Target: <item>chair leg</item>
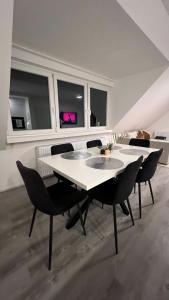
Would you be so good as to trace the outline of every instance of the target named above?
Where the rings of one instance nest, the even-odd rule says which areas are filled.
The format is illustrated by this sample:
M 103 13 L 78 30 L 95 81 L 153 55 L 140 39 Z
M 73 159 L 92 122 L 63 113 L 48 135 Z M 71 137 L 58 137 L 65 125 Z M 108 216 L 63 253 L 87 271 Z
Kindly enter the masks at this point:
M 134 185 L 134 195 L 136 192 L 136 182 Z
M 138 183 L 138 187 L 139 199 L 139 213 L 140 219 L 142 217 L 141 204 L 141 187 L 140 183 Z
M 132 221 L 133 227 L 134 225 L 134 220 L 131 207 L 130 204 L 129 198 L 128 200 L 127 198 L 127 203 L 130 215 Z
M 101 207 L 103 210 L 104 205 L 103 202 Z
M 53 235 L 53 216 L 50 216 L 50 220 L 49 233 L 49 260 L 48 269 L 51 270 L 52 256 L 52 249 Z
M 33 214 L 30 228 L 29 237 L 31 236 L 32 232 L 35 219 L 36 215 L 36 208 L 34 208 L 34 210 Z
M 148 181 L 151 195 L 153 204 L 154 204 L 154 197 L 151 184 L 150 180 Z
M 89 199 L 88 205 L 86 210 L 85 213 L 83 223 L 85 227 L 85 225 L 87 217 L 90 204 L 91 202 L 92 204 L 92 200 Z
M 68 217 L 70 218 L 71 216 L 70 208 L 67 212 Z M 63 214 L 64 216 L 64 213 Z
M 114 232 L 115 242 L 115 246 L 116 254 L 118 254 L 118 244 L 117 231 L 117 227 L 116 212 L 116 206 L 117 205 L 113 204 L 113 212 L 114 226 Z
M 86 236 L 86 232 L 83 219 L 82 214 L 79 203 L 77 203 L 78 212 L 79 214 L 80 220 L 84 235 Z

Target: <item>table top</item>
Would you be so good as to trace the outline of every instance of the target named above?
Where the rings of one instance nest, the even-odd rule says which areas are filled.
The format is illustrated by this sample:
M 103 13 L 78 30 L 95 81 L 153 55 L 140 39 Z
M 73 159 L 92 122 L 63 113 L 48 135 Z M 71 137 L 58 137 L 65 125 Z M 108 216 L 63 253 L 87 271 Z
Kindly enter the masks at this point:
M 100 153 L 100 149 L 96 147 L 87 149 L 82 149 L 78 151 L 70 152 L 66 152 L 70 155 L 62 154 L 56 155 L 43 157 L 38 159 L 40 162 L 45 164 L 50 167 L 59 174 L 63 176 L 85 190 L 89 190 L 94 187 L 116 176 L 130 163 L 137 160 L 141 153 L 141 151 L 145 159 L 150 153 L 159 150 L 154 148 L 146 148 L 127 145 L 121 144 L 114 144 L 113 146 L 114 148 L 109 156 L 101 155 Z M 130 154 L 135 150 L 140 152 Z M 125 149 L 127 150 L 126 153 L 122 153 Z M 134 149 L 128 153 L 129 149 Z

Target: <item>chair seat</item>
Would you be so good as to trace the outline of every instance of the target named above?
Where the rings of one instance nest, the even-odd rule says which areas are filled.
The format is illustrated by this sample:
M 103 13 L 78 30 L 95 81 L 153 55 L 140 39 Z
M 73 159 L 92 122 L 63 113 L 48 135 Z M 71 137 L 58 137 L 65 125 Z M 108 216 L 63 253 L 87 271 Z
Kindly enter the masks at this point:
M 111 179 L 90 190 L 89 193 L 91 197 L 91 198 L 95 199 L 104 204 L 111 205 L 112 205 L 113 199 L 115 193 L 117 181 L 114 177 L 113 179 Z
M 57 183 L 47 188 L 49 194 L 55 208 L 53 211 L 53 215 L 56 215 L 61 214 L 72 208 L 75 205 L 81 201 L 84 200 L 87 195 L 88 194 L 84 191 L 79 191 L 63 182 L 59 183 Z

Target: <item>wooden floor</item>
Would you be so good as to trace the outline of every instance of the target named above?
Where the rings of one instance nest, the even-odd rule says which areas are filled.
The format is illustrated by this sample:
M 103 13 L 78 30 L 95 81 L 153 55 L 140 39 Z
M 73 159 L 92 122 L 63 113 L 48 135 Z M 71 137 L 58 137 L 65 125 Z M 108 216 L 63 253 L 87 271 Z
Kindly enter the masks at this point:
M 132 228 L 130 218 L 125 216 L 118 209 L 118 219 L 119 255 L 115 256 L 113 231 L 112 214 L 110 207 L 106 207 L 102 210 L 96 202 L 90 208 L 86 226 L 87 236 L 83 237 L 79 224 L 69 231 L 65 229 L 66 216 L 55 218 L 54 225 L 54 242 L 53 265 L 51 273 L 47 270 L 48 248 L 48 217 L 39 213 L 35 223 L 35 227 L 31 238 L 28 238 L 28 233 L 32 209 L 23 187 L 0 194 L 1 207 L 0 212 L 0 299 L 7 300 L 43 299 L 76 300 L 102 300 L 106 299 L 125 300 L 169 300 L 169 169 L 160 166 L 152 182 L 156 205 L 152 205 L 148 186 L 143 185 L 143 220 L 138 220 L 138 195 L 133 193 L 130 197 L 136 223 Z

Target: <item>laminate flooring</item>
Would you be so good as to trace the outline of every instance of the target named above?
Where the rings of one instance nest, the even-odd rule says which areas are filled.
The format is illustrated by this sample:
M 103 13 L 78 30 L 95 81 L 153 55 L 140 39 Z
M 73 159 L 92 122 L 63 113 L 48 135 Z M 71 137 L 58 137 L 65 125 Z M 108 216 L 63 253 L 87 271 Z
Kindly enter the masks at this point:
M 119 254 L 115 255 L 113 228 L 113 219 L 111 207 L 105 206 L 101 209 L 100 204 L 95 201 L 90 207 L 86 224 L 87 236 L 83 236 L 79 222 L 73 229 L 65 230 L 67 215 L 54 218 L 53 252 L 52 271 L 48 271 L 47 267 L 48 259 L 48 244 L 49 218 L 38 212 L 31 238 L 28 237 L 28 233 L 32 214 L 32 208 L 24 187 L 20 187 L 0 194 L 1 207 L 0 212 L 0 299 L 5 300 L 45 299 L 70 300 L 102 300 L 107 299 L 124 300 L 169 300 L 169 169 L 159 165 L 155 176 L 152 181 L 155 202 L 153 206 L 148 185 L 142 185 L 142 200 L 143 204 L 142 219 L 138 219 L 138 194 L 131 193 L 130 199 L 136 226 L 131 226 L 130 217 L 123 215 L 119 207 L 117 212 L 118 224 Z M 46 184 L 54 183 L 55 178 L 46 179 Z

